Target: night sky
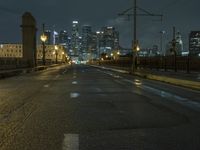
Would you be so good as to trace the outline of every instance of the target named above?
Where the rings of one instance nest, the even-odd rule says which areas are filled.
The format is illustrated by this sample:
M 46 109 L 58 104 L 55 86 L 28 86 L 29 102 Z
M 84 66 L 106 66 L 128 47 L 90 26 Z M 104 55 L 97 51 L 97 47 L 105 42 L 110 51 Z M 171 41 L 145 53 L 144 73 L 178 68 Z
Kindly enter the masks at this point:
M 120 44 L 124 47 L 130 47 L 131 42 L 132 38 L 132 31 L 131 29 L 132 21 L 128 21 L 126 18 L 118 17 L 117 14 L 128 8 L 130 8 L 133 2 L 132 0 L 1 0 L 0 7 L 0 18 L 1 16 L 0 25 L 0 43 L 16 43 L 21 42 L 21 31 L 20 27 L 21 21 L 21 16 L 25 11 L 29 11 L 33 14 L 37 21 L 39 32 L 41 31 L 41 24 L 44 23 L 50 28 L 54 26 L 58 30 L 64 29 L 70 32 L 71 28 L 71 22 L 74 20 L 78 20 L 82 25 L 87 24 L 93 26 L 94 30 L 98 30 L 101 26 L 115 26 L 120 32 Z M 172 27 L 176 26 L 178 31 L 182 34 L 185 47 L 183 48 L 187 49 L 188 35 L 191 30 L 200 30 L 200 10 L 199 8 L 200 4 L 200 0 L 138 0 L 138 5 L 143 8 L 153 13 L 160 14 L 164 14 L 164 19 L 162 23 L 157 21 L 159 18 L 146 17 L 142 17 L 138 18 L 138 35 L 141 47 L 152 47 L 153 43 L 159 45 L 160 31 L 165 29 L 166 33 L 164 36 L 165 42 L 172 39 Z

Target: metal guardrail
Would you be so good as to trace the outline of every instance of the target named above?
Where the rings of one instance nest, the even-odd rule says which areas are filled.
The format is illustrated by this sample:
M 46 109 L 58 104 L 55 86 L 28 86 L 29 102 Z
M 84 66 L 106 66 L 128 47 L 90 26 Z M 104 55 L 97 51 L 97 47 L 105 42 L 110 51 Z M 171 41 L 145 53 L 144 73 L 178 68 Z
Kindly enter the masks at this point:
M 175 61 L 174 56 L 157 56 L 153 57 L 137 57 L 135 64 L 136 64 L 137 68 L 141 68 L 156 69 L 160 70 L 161 69 L 166 71 L 175 69 L 175 64 L 178 71 L 183 71 L 190 73 L 188 72 L 194 71 L 199 72 L 200 70 L 200 57 L 188 56 L 177 56 Z M 101 61 L 101 64 L 104 65 L 109 65 L 123 67 L 131 67 L 133 62 L 131 57 L 125 57 L 115 60 L 107 60 Z

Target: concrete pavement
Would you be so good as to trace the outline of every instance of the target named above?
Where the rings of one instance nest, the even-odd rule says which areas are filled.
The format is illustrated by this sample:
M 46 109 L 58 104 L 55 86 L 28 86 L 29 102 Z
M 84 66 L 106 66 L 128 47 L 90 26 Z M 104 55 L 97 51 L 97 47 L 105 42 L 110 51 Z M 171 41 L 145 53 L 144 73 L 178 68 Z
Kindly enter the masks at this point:
M 145 79 L 107 70 L 100 69 L 87 66 L 73 66 L 72 68 L 58 67 L 52 68 L 42 72 L 36 72 L 3 80 L 0 81 L 0 150 L 93 150 L 164 150 L 195 150 L 200 149 L 200 120 L 199 116 L 200 110 L 200 100 L 199 98 L 200 92 L 155 81 Z

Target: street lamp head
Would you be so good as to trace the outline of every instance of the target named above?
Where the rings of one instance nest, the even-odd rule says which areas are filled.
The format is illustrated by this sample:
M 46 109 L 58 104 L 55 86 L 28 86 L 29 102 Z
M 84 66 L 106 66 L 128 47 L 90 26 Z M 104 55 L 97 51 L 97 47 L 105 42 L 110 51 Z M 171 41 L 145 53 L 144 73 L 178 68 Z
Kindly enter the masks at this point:
M 139 45 L 137 45 L 136 50 L 139 51 L 140 51 L 140 49 Z
M 56 44 L 55 46 L 55 50 L 57 51 L 58 50 L 58 46 Z
M 42 42 L 46 42 L 47 40 L 47 36 L 44 34 L 42 34 L 40 38 Z

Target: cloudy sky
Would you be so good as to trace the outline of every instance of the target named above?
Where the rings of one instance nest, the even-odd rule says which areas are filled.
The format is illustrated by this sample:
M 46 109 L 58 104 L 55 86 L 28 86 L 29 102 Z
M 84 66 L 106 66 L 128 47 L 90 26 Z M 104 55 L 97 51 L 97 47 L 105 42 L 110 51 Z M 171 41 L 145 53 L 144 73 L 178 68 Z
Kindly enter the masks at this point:
M 32 13 L 35 17 L 37 21 L 37 25 L 40 33 L 41 29 L 42 23 L 45 23 L 50 28 L 55 25 L 57 30 L 66 29 L 64 30 L 70 31 L 71 27 L 71 22 L 74 20 L 78 20 L 82 24 L 90 24 L 96 30 L 103 26 L 115 26 L 119 30 L 120 34 L 120 44 L 124 47 L 130 47 L 131 42 L 132 38 L 132 20 L 128 21 L 127 17 L 118 17 L 117 14 L 131 7 L 133 0 L 1 0 L 0 5 L 0 18 L 1 16 L 0 25 L 0 43 L 11 43 L 21 42 L 21 31 L 20 27 L 21 21 L 21 16 L 23 12 L 28 11 Z M 200 4 L 200 0 L 138 0 L 138 6 L 153 13 L 158 14 L 164 14 L 163 22 L 158 21 L 160 18 L 144 17 L 138 17 L 138 38 L 140 42 L 141 47 L 152 47 L 152 45 L 157 44 L 159 45 L 160 34 L 158 33 L 162 30 L 165 30 L 164 41 L 168 41 L 172 39 L 172 27 L 176 26 L 177 30 L 182 34 L 185 45 L 185 49 L 187 49 L 188 35 L 191 30 L 200 30 L 200 10 L 199 8 Z

